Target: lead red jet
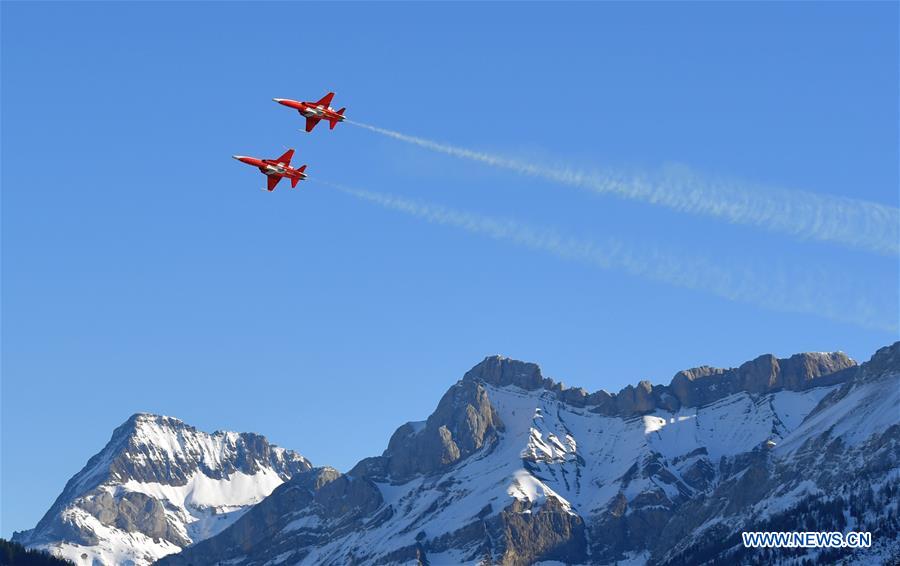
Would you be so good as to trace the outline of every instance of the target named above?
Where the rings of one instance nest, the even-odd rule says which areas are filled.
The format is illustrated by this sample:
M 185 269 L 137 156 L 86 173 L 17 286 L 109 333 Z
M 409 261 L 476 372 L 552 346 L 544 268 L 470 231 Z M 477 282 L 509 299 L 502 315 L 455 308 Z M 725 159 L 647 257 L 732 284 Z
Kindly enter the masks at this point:
M 330 105 L 334 96 L 334 92 L 330 92 L 321 99 L 315 102 L 275 98 L 273 100 L 288 107 L 295 109 L 306 118 L 306 132 L 311 132 L 320 120 L 326 119 L 330 124 L 330 129 L 334 129 L 337 123 L 346 120 L 343 114 L 346 108 L 342 108 L 338 110 L 334 110 Z
M 282 178 L 289 178 L 291 182 L 291 188 L 295 188 L 299 181 L 307 178 L 305 171 L 307 164 L 295 169 L 289 165 L 294 153 L 294 149 L 290 149 L 277 159 L 260 159 L 251 157 L 236 155 L 232 157 L 243 163 L 257 167 L 261 172 L 267 176 L 267 189 L 269 192 L 273 191 Z

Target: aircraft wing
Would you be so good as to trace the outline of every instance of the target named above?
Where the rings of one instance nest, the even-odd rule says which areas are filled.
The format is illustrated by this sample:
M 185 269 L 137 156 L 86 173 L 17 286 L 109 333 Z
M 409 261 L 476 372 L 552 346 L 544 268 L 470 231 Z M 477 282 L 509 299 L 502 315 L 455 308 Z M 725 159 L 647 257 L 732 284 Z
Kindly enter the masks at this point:
M 335 94 L 334 92 L 330 92 L 327 94 L 315 104 L 320 105 L 322 105 L 326 107 L 330 106 L 332 100 Z
M 280 163 L 286 164 L 290 165 L 291 160 L 294 153 L 294 149 L 290 149 L 281 156 L 276 160 Z
M 311 132 L 320 120 L 320 118 L 314 117 L 307 117 L 306 122 L 306 132 Z
M 275 175 L 267 176 L 267 190 L 271 192 L 275 189 L 276 185 L 281 181 L 281 177 Z

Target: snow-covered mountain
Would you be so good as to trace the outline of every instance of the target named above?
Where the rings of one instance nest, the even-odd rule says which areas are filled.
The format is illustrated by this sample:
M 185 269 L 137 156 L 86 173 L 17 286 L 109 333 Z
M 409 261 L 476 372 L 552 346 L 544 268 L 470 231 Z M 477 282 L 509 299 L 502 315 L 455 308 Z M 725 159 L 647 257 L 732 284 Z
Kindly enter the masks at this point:
M 160 565 L 415 564 L 530 564 L 555 561 L 570 564 L 806 564 L 811 562 L 888 563 L 900 559 L 898 504 L 900 489 L 900 342 L 880 350 L 861 367 L 841 353 L 800 354 L 784 360 L 765 355 L 734 369 L 698 368 L 678 373 L 667 387 L 644 382 L 615 394 L 570 388 L 543 377 L 537 365 L 496 357 L 486 358 L 449 389 L 427 421 L 406 424 L 397 429 L 382 456 L 364 459 L 345 475 L 326 467 L 297 473 L 222 532 L 160 561 Z M 873 532 L 874 546 L 867 550 L 748 551 L 739 544 L 741 530 L 864 530 Z
M 333 468 L 314 468 L 300 455 L 271 445 L 255 434 L 203 433 L 173 418 L 138 413 L 116 430 L 109 444 L 74 477 L 36 528 L 14 537 L 26 545 L 48 549 L 81 565 L 159 565 L 422 564 L 726 564 L 895 563 L 900 560 L 900 342 L 880 350 L 861 367 L 841 353 L 799 354 L 784 360 L 765 355 L 732 369 L 701 367 L 680 372 L 664 387 L 642 382 L 614 394 L 569 388 L 543 376 L 537 365 L 498 357 L 486 358 L 449 389 L 427 421 L 406 423 L 393 434 L 383 455 L 364 459 L 344 475 Z M 871 531 L 875 542 L 869 550 L 749 551 L 740 546 L 740 531 Z
M 265 438 L 256 434 L 226 432 L 204 433 L 174 418 L 149 414 L 135 414 L 115 430 L 110 441 L 102 451 L 90 459 L 85 467 L 68 482 L 63 492 L 34 529 L 14 535 L 14 540 L 30 547 L 44 549 L 82 565 L 147 565 L 166 555 L 218 533 L 294 475 L 311 469 L 310 463 L 297 453 L 269 444 Z

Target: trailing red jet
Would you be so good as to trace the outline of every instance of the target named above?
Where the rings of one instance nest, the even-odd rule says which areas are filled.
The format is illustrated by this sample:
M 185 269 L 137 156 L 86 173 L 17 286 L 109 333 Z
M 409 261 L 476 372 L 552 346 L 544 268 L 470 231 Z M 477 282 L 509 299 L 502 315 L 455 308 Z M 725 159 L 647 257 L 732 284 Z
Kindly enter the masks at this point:
M 330 92 L 317 102 L 302 101 L 274 98 L 273 100 L 288 107 L 295 109 L 306 118 L 306 131 L 310 133 L 320 120 L 327 120 L 330 124 L 330 129 L 334 129 L 337 123 L 346 120 L 343 114 L 346 108 L 342 108 L 338 110 L 334 110 L 330 105 L 334 96 L 334 92 Z
M 257 167 L 261 172 L 267 176 L 268 185 L 266 190 L 273 191 L 282 178 L 289 178 L 291 182 L 291 187 L 294 189 L 299 181 L 307 178 L 305 171 L 307 164 L 295 169 L 289 165 L 294 153 L 294 149 L 290 149 L 277 159 L 260 159 L 251 157 L 236 155 L 233 158 L 249 165 Z

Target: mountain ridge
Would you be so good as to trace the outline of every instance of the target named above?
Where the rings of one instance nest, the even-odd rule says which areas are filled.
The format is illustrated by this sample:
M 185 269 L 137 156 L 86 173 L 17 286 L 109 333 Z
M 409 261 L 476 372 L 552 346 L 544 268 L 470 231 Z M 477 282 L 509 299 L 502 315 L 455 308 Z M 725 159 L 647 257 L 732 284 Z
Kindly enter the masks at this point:
M 141 412 L 134 414 L 115 429 L 104 448 L 88 460 L 86 465 L 68 481 L 62 492 L 33 530 L 15 533 L 12 539 L 31 547 L 49 550 L 77 562 L 82 555 L 108 561 L 131 560 L 136 564 L 149 563 L 167 553 L 177 551 L 197 540 L 215 533 L 294 474 L 312 467 L 307 459 L 295 452 L 271 444 L 260 434 L 220 431 L 205 433 L 177 418 Z
M 783 359 L 766 353 L 735 368 L 696 367 L 677 372 L 666 386 L 643 381 L 614 393 L 570 387 L 543 375 L 539 365 L 494 355 L 484 358 L 446 391 L 426 421 L 408 422 L 395 429 L 381 455 L 364 458 L 344 474 L 330 467 L 315 467 L 299 454 L 269 444 L 260 434 L 218 431 L 207 434 L 173 417 L 137 412 L 116 429 L 107 445 L 72 479 L 36 528 L 16 536 L 29 545 L 93 564 L 178 565 L 226 562 L 237 565 L 280 564 L 531 564 L 546 560 L 574 564 L 692 564 L 702 559 L 715 564 L 752 564 L 754 559 L 734 538 L 741 527 L 781 526 L 784 520 L 818 521 L 829 530 L 863 525 L 879 534 L 880 545 L 865 556 L 900 558 L 898 510 L 880 502 L 900 489 L 900 416 L 889 407 L 899 404 L 900 342 L 880 349 L 862 366 L 841 352 L 797 354 Z M 143 544 L 111 548 L 108 541 L 143 536 Z M 849 556 L 835 551 L 819 555 L 839 560 Z M 250 478 L 251 491 L 231 488 Z M 775 563 L 795 564 L 783 556 Z M 814 481 L 804 477 L 815 468 Z
M 316 484 L 299 476 L 276 489 L 272 495 L 218 535 L 159 561 L 162 566 L 228 561 L 232 564 L 529 564 L 550 560 L 574 564 L 609 564 L 623 560 L 639 564 L 693 564 L 705 555 L 715 563 L 753 563 L 733 539 L 743 526 L 764 524 L 783 511 L 809 507 L 838 485 L 845 498 L 828 509 L 847 504 L 867 487 L 854 480 L 855 462 L 873 458 L 879 497 L 888 497 L 900 480 L 894 474 L 900 427 L 888 408 L 898 401 L 895 387 L 900 370 L 900 342 L 877 352 L 870 361 L 860 366 L 842 354 L 803 354 L 783 360 L 765 355 L 732 370 L 702 370 L 683 379 L 701 382 L 700 394 L 689 389 L 681 398 L 667 386 L 641 386 L 653 402 L 643 405 L 627 394 L 598 396 L 600 403 L 544 377 L 536 364 L 489 356 L 448 389 L 426 421 L 400 425 L 382 455 L 365 458 L 345 474 L 318 472 Z M 898 556 L 896 516 L 874 504 L 863 513 L 846 509 L 852 524 L 878 526 L 883 545 L 865 556 Z M 805 423 L 821 413 L 847 424 L 845 430 L 811 427 Z M 832 515 L 813 515 L 808 511 L 795 511 L 803 521 L 832 521 Z M 804 476 L 817 467 L 827 471 L 812 481 Z M 728 541 L 721 549 L 708 541 Z M 779 563 L 793 563 L 786 554 Z
M 595 406 L 604 414 L 624 416 L 649 412 L 657 408 L 676 410 L 682 406 L 690 407 L 712 402 L 730 394 L 745 391 L 749 393 L 775 392 L 781 389 L 796 391 L 843 382 L 851 376 L 848 371 L 859 365 L 842 351 L 798 353 L 788 358 L 778 358 L 772 354 L 763 354 L 734 368 L 719 368 L 705 365 L 678 371 L 667 385 L 653 385 L 650 381 L 642 380 L 635 385 L 627 385 L 615 394 L 602 389 L 590 394 L 581 387 L 565 387 L 564 383 L 543 376 L 539 365 L 529 362 L 523 362 L 499 355 L 488 356 L 464 375 L 463 379 L 479 379 L 497 386 L 515 385 L 527 390 L 542 388 L 556 392 L 562 401 L 578 406 Z

